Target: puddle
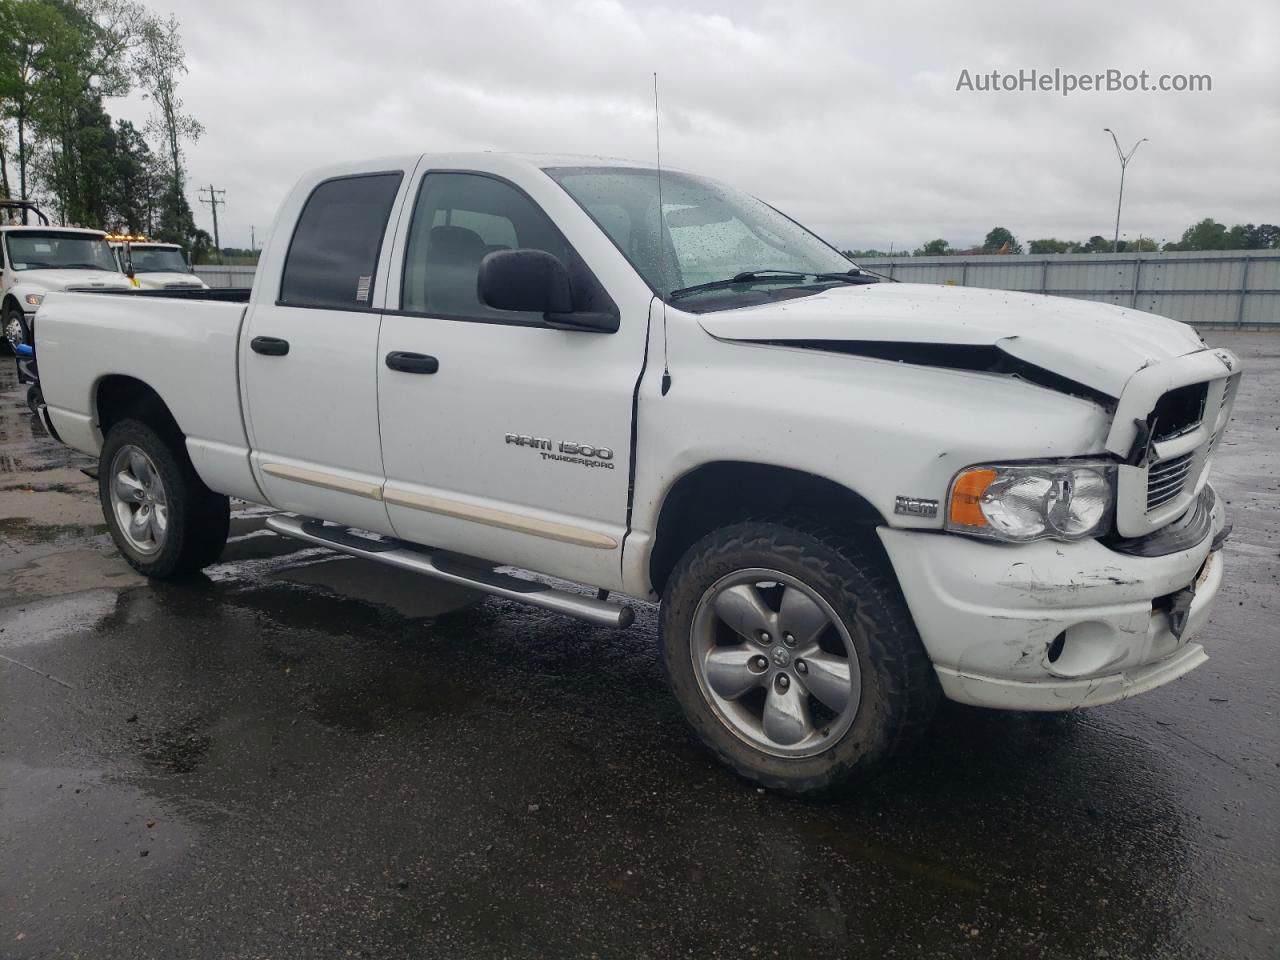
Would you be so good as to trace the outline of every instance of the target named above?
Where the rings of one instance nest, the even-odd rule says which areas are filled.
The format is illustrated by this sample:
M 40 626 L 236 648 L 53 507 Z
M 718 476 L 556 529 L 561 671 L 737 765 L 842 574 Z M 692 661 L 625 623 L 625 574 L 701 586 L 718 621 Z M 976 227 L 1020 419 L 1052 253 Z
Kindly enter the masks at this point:
M 44 598 L 66 597 L 72 601 L 84 591 L 105 588 L 117 591 L 145 584 L 147 580 L 135 572 L 116 554 L 85 550 L 78 550 L 43 556 L 21 567 L 7 571 L 0 585 L 0 597 L 9 604 Z
M 21 606 L 10 607 L 0 613 L 0 649 L 8 649 L 55 640 L 70 633 L 95 627 L 116 609 L 117 594 L 114 590 L 100 589 L 80 592 L 53 600 L 41 600 Z

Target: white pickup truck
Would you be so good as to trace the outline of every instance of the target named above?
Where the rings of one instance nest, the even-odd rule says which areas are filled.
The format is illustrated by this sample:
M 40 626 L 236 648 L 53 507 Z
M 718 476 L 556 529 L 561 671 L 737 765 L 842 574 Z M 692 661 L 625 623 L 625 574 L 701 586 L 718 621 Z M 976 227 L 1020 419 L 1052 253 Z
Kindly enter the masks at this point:
M 50 431 L 74 448 L 98 456 L 103 511 L 121 553 L 141 573 L 164 578 L 213 563 L 225 543 L 230 496 L 278 508 L 268 526 L 282 534 L 611 626 L 627 627 L 634 613 L 610 593 L 660 602 L 660 645 L 673 692 L 702 741 L 741 775 L 780 791 L 809 794 L 861 779 L 925 730 L 938 696 L 995 709 L 1066 710 L 1112 702 L 1172 681 L 1207 659 L 1195 636 L 1223 582 L 1224 508 L 1206 479 L 1238 386 L 1240 362 L 1181 323 L 1107 305 L 998 291 L 880 282 L 768 204 L 703 177 L 610 160 L 484 154 L 397 157 L 321 170 L 303 177 L 280 209 L 246 303 L 150 295 L 50 294 L 37 314 L 36 339 Z M 596 593 L 519 575 L 521 569 L 596 588 Z

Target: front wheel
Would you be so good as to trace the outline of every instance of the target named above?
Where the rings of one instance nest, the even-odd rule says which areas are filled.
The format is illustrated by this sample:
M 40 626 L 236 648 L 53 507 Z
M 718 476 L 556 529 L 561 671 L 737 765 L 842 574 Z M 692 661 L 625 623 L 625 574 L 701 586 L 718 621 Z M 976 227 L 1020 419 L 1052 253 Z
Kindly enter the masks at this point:
M 10 306 L 3 314 L 3 343 L 10 353 L 16 353 L 15 346 L 27 342 L 26 323 L 22 312 L 17 306 Z
M 798 521 L 741 523 L 709 534 L 689 549 L 669 578 L 663 601 L 661 623 L 662 658 L 674 693 L 694 731 L 720 759 L 744 777 L 766 787 L 797 795 L 821 793 L 867 778 L 926 728 L 938 698 L 937 680 L 897 585 L 885 561 L 824 528 Z
M 110 428 L 99 461 L 99 491 L 105 519 L 117 547 L 128 563 L 143 575 L 160 579 L 196 571 L 216 560 L 225 544 L 229 526 L 229 499 L 210 491 L 197 476 L 177 438 L 170 442 L 148 424 L 135 420 L 124 420 Z

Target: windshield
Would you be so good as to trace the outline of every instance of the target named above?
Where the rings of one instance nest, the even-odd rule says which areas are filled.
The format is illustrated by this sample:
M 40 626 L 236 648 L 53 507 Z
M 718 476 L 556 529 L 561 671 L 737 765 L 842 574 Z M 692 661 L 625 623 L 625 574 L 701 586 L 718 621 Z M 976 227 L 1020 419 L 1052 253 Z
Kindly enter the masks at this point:
M 831 275 L 847 273 L 854 265 L 826 242 L 761 201 L 717 182 L 683 173 L 662 172 L 662 230 L 659 238 L 657 177 L 654 169 L 600 167 L 592 168 L 550 168 L 545 170 L 591 215 L 653 289 L 666 300 L 676 291 L 682 307 L 697 309 L 695 302 L 703 297 L 716 297 L 718 307 L 740 305 L 731 301 L 745 292 L 746 283 L 784 283 L 793 288 L 805 282 L 794 274 L 823 275 L 828 282 L 813 281 L 812 292 L 828 287 Z M 688 288 L 730 280 L 745 273 L 794 275 L 746 279 L 739 290 L 712 289 L 692 291 Z
M 143 247 L 132 245 L 129 253 L 135 273 L 185 273 L 189 271 L 181 249 L 168 247 Z
M 10 265 L 16 270 L 51 269 L 81 269 L 117 272 L 117 267 L 113 253 L 105 237 L 87 234 L 27 231 L 6 233 L 5 237 Z

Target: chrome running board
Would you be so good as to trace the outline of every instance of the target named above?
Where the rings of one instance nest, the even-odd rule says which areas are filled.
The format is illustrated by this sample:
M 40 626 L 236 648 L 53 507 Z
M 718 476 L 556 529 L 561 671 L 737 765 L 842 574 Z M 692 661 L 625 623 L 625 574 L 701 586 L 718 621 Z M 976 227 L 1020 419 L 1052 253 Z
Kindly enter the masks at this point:
M 345 526 L 290 515 L 278 514 L 266 519 L 266 526 L 275 533 L 326 547 L 345 554 L 383 563 L 503 598 L 543 608 L 603 626 L 624 630 L 634 622 L 634 610 L 628 606 L 618 606 L 593 597 L 583 596 L 556 589 L 542 583 L 503 574 L 476 565 L 465 558 L 398 540 L 355 533 Z

